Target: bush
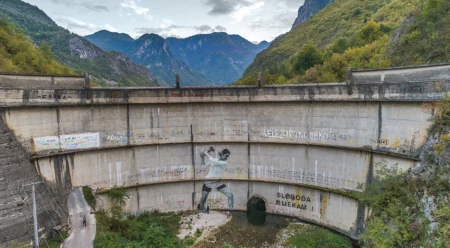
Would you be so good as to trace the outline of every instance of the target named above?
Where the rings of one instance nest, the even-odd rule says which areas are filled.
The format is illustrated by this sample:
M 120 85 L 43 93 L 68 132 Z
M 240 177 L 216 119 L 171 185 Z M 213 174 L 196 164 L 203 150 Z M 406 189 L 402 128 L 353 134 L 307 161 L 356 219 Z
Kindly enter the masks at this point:
M 172 248 L 185 247 L 184 243 L 176 237 L 180 224 L 181 217 L 177 214 L 173 213 L 162 213 L 156 211 L 152 212 L 146 212 L 138 216 L 122 213 L 124 218 L 120 219 L 119 223 L 105 212 L 100 212 L 96 213 L 97 223 L 97 233 L 94 243 L 95 247 L 165 247 Z M 120 228 L 117 227 L 118 224 Z
M 92 192 L 90 188 L 86 186 L 83 186 L 82 189 L 83 194 L 85 199 L 89 206 L 93 209 L 95 209 L 95 198 L 92 194 Z
M 293 66 L 295 71 L 300 74 L 304 74 L 306 70 L 315 65 L 323 63 L 323 59 L 322 55 L 313 44 L 307 44 L 302 47 L 296 58 L 296 61 Z

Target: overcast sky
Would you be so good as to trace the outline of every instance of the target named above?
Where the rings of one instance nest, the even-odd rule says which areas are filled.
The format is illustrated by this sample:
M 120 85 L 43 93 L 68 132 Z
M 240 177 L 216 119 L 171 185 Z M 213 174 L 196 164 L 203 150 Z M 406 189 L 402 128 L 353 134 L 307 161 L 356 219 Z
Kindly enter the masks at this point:
M 278 36 L 289 31 L 297 15 L 298 8 L 303 4 L 304 0 L 23 0 L 26 2 L 36 6 L 42 10 L 59 25 L 73 32 L 84 36 L 104 29 L 115 32 L 126 33 L 135 38 L 145 33 L 155 33 L 164 37 L 187 37 L 198 33 L 225 32 L 232 34 L 238 34 L 250 41 L 257 42 L 264 40 L 271 41 Z

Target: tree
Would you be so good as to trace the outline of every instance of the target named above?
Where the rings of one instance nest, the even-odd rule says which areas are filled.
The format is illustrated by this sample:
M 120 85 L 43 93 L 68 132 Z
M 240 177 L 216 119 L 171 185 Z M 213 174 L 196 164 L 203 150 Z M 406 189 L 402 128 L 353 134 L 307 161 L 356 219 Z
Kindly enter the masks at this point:
M 42 51 L 44 56 L 47 61 L 50 61 L 54 59 L 54 54 L 51 48 L 47 42 L 45 41 L 43 41 L 40 46 L 40 50 Z
M 293 67 L 294 71 L 298 73 L 299 74 L 304 74 L 306 70 L 315 65 L 324 63 L 323 62 L 323 57 L 322 55 L 313 44 L 307 44 L 302 47 L 296 58 L 296 60 Z
M 349 48 L 350 43 L 348 38 L 346 37 L 341 37 L 337 39 L 336 39 L 332 45 L 331 48 L 331 52 L 334 53 L 340 53 L 340 54 L 344 53 L 345 49 L 346 51 L 348 47 Z

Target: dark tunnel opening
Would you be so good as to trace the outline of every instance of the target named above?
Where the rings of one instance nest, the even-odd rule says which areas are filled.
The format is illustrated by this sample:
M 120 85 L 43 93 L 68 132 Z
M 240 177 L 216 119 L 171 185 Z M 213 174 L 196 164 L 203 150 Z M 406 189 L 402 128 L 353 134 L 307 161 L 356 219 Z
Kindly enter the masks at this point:
M 266 204 L 264 200 L 258 197 L 253 197 L 248 201 L 247 206 L 247 218 L 249 222 L 250 223 L 254 225 L 263 225 L 266 221 L 267 214 L 266 211 Z

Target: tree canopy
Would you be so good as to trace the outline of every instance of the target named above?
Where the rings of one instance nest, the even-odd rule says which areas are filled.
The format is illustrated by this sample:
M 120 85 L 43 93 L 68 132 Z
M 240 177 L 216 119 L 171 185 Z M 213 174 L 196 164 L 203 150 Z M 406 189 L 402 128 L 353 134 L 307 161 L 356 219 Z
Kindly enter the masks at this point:
M 53 53 L 49 45 L 44 41 L 39 47 L 32 44 L 29 38 L 18 28 L 14 24 L 9 22 L 5 19 L 0 19 L 0 72 L 26 73 L 49 74 L 72 74 L 70 69 L 61 65 L 55 61 Z

